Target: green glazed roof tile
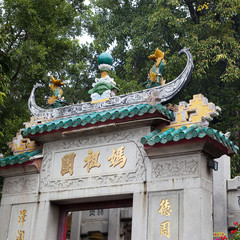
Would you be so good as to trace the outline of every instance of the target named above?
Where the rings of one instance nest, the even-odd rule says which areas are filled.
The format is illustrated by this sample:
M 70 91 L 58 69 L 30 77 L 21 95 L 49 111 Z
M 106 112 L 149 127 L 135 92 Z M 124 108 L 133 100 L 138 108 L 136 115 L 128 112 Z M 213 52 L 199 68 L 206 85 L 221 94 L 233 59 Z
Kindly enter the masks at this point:
M 7 165 L 12 165 L 16 163 L 22 164 L 22 163 L 27 161 L 32 157 L 38 154 L 41 154 L 42 153 L 42 149 L 40 149 L 30 152 L 26 152 L 16 155 L 7 157 L 0 159 L 0 167 L 5 167 Z
M 198 129 L 194 129 L 192 132 L 192 134 L 193 138 L 197 137 L 202 130 L 201 128 L 196 128 Z
M 145 144 L 154 136 L 160 132 L 162 131 L 160 129 L 156 129 L 158 130 L 155 130 L 146 136 L 141 139 L 141 143 L 144 144 Z
M 193 125 L 185 129 L 179 133 L 180 140 L 181 139 L 185 139 L 183 138 L 189 139 L 191 134 L 193 133 L 191 132 L 199 126 L 196 124 Z
M 39 133 L 50 132 L 54 130 L 65 129 L 71 127 L 84 126 L 89 123 L 94 124 L 100 122 L 104 122 L 108 120 L 122 119 L 126 117 L 131 118 L 135 116 L 142 116 L 145 114 L 152 114 L 156 112 L 160 113 L 170 120 L 174 120 L 174 115 L 172 111 L 165 107 L 160 104 L 151 105 L 146 103 L 145 104 L 141 104 L 126 106 L 119 108 L 96 112 L 92 112 L 87 114 L 60 119 L 43 124 L 35 126 L 30 127 L 26 129 L 22 129 L 21 132 L 24 137 L 28 136 L 29 134 L 33 135 Z
M 202 138 L 206 136 L 208 136 L 212 138 L 220 143 L 229 149 L 233 150 L 236 154 L 239 150 L 239 148 L 228 138 L 225 135 L 218 131 L 209 127 L 205 127 L 201 128 L 199 124 L 195 124 L 189 127 L 185 126 L 180 127 L 182 128 L 174 129 L 176 128 L 171 128 L 163 132 L 156 130 L 141 138 L 141 143 L 145 145 L 149 145 L 152 146 L 158 143 L 164 144 L 171 141 L 175 141 L 175 142 L 179 141 L 183 139 L 187 139 L 188 140 L 194 138 Z
M 171 128 L 171 129 L 166 130 L 168 131 L 162 132 L 164 133 L 160 136 L 162 137 L 159 136 L 157 136 L 153 139 L 164 144 L 165 143 L 168 141 L 167 138 L 167 136 L 173 132 L 175 130 Z
M 182 127 L 176 130 L 174 128 L 173 134 L 174 138 L 173 136 L 173 141 L 177 142 L 178 141 L 180 140 L 180 133 L 186 129 L 188 128 L 186 126 L 182 126 Z
M 153 139 L 153 140 L 157 142 L 164 141 L 165 141 L 166 136 L 171 133 L 174 129 L 168 129 L 168 130 L 162 133 L 160 138 L 160 135 L 155 136 Z

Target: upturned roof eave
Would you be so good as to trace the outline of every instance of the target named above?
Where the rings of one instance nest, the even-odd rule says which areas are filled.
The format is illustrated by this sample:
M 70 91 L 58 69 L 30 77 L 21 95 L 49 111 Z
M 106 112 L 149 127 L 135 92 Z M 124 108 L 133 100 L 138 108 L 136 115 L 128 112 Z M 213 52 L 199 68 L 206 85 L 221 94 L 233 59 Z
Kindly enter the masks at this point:
M 10 156 L 0 159 L 0 176 L 11 175 L 11 171 L 14 175 L 22 173 L 26 173 L 39 172 L 40 168 L 38 161 L 42 159 L 42 150 L 41 148 L 30 152 L 29 151 L 22 153 L 16 155 Z M 15 168 L 22 168 L 19 170 L 12 170 Z
M 197 138 L 187 139 L 182 139 L 178 141 L 170 141 L 164 144 L 160 142 L 155 144 L 152 146 L 145 144 L 144 147 L 145 151 L 149 152 L 154 151 L 154 149 L 174 148 L 172 147 L 176 146 L 181 146 L 185 145 L 190 147 L 186 150 L 192 152 L 190 145 L 194 144 L 194 145 L 198 144 L 198 150 L 201 151 L 205 152 L 209 154 L 215 158 L 219 158 L 221 156 L 225 154 L 229 156 L 233 155 L 234 151 L 208 136 L 206 136 L 202 138 L 195 137 Z
M 108 111 L 97 112 L 93 112 L 88 114 L 84 114 L 77 116 L 70 117 L 62 119 L 58 119 L 44 123 L 44 124 L 37 125 L 21 130 L 22 136 L 32 139 L 36 139 L 42 136 L 59 133 L 67 131 L 71 131 L 75 129 L 85 129 L 96 126 L 107 125 L 115 123 L 121 123 L 132 124 L 132 122 L 145 119 L 147 122 L 152 121 L 153 118 L 159 118 L 163 122 L 168 123 L 174 119 L 174 115 L 173 112 L 159 104 L 152 105 L 144 103 L 144 104 L 133 105 L 126 107 L 112 109 Z

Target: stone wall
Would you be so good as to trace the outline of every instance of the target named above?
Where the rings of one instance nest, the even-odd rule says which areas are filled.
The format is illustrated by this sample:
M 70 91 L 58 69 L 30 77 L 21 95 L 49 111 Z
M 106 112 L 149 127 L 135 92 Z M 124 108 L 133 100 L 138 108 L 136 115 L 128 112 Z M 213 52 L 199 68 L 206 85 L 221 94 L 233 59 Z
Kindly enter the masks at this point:
M 235 179 L 228 180 L 227 184 L 228 202 L 228 221 L 229 227 L 234 227 L 233 223 L 236 222 L 240 222 L 240 176 L 233 178 Z
M 112 130 L 97 134 L 81 135 L 44 144 L 42 167 L 40 173 L 24 174 L 5 178 L 1 206 L 0 222 L 6 224 L 0 224 L 0 233 L 4 238 L 15 239 L 20 234 L 24 234 L 25 239 L 38 240 L 56 240 L 59 233 L 59 221 L 62 207 L 75 203 L 83 203 L 121 199 L 125 195 L 132 198 L 132 240 L 163 239 L 186 240 L 191 236 L 191 240 L 212 239 L 213 234 L 213 170 L 207 167 L 207 161 L 214 158 L 207 149 L 212 146 L 203 142 L 190 142 L 172 145 L 162 145 L 161 147 L 145 149 L 139 140 L 151 131 L 150 126 L 142 126 L 133 128 Z M 217 188 L 214 190 L 217 197 L 214 201 L 214 207 L 217 208 L 227 203 L 226 197 L 218 197 L 223 193 L 228 175 L 228 167 L 222 164 L 220 159 L 218 176 L 214 176 Z M 239 183 L 231 179 L 228 183 L 228 218 L 235 221 L 239 216 L 237 211 L 239 206 L 238 189 Z M 110 156 L 122 149 L 119 154 L 125 159 L 124 165 L 111 166 Z M 71 171 L 62 171 L 63 161 L 69 154 L 75 158 L 71 166 Z M 88 169 L 88 162 L 90 153 L 96 153 L 99 152 L 96 165 Z M 225 213 L 218 210 L 218 215 L 214 215 L 214 219 L 219 219 Z M 119 219 L 119 212 L 114 212 L 114 219 Z M 120 226 L 116 224 L 111 227 L 119 231 Z M 82 226 L 84 231 L 88 232 L 88 225 Z M 224 174 L 224 182 L 220 176 Z M 79 216 L 74 217 L 79 221 Z M 110 236 L 115 232 L 109 232 Z
M 38 196 L 39 186 L 39 174 L 26 174 L 12 177 L 5 177 L 4 182 L 1 202 L 0 215 L 0 222 L 5 224 L 0 224 L 0 230 L 2 239 L 15 239 L 23 234 L 25 239 L 33 239 L 33 232 L 34 226 L 36 222 L 35 216 L 36 216 Z

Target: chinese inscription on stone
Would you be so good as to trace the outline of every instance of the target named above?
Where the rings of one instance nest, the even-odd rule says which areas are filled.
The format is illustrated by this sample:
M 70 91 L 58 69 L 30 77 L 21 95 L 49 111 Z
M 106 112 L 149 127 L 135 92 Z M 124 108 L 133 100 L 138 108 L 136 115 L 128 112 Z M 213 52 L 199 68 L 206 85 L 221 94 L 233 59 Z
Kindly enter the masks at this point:
M 160 203 L 160 207 L 158 211 L 160 214 L 166 216 L 166 217 L 170 216 L 170 215 L 172 211 L 169 200 L 166 198 L 167 199 L 163 199 Z M 170 221 L 166 219 L 167 221 L 162 222 L 160 225 L 160 237 L 163 236 L 167 236 L 165 237 L 170 238 Z
M 97 213 L 97 216 L 103 216 L 104 214 L 103 209 L 99 209 L 97 210 L 89 210 L 89 217 L 94 216 L 96 216 Z
M 72 176 L 73 175 L 74 159 L 76 155 L 75 153 L 69 153 L 71 154 L 67 154 L 62 158 L 62 162 L 61 175 L 63 176 L 67 173 L 68 173 Z
M 18 236 L 16 236 L 16 240 L 24 240 L 24 234 L 25 232 L 21 230 L 18 230 L 17 232 Z
M 27 215 L 26 216 L 27 210 L 23 209 L 25 210 L 20 211 L 18 218 L 18 223 L 22 225 L 23 228 L 24 222 L 27 220 L 25 219 Z M 24 240 L 24 236 L 25 232 L 24 230 L 17 230 L 17 235 L 19 236 L 16 236 L 16 240 Z
M 102 165 L 98 162 L 98 158 L 100 153 L 101 152 L 97 151 L 94 153 L 93 154 L 92 150 L 88 150 L 88 154 L 90 154 L 83 160 L 87 163 L 84 165 L 84 169 L 87 165 L 87 169 L 88 173 L 90 172 L 91 168 L 96 167 L 100 168 L 99 167 Z
M 160 207 L 158 211 L 161 215 L 170 216 L 170 214 L 172 211 L 171 207 L 170 209 L 170 204 L 168 199 L 163 199 L 160 204 Z
M 164 221 L 166 222 L 161 223 L 160 228 L 160 236 L 164 236 L 164 235 L 168 238 L 170 238 L 170 222 L 168 221 Z
M 118 165 L 122 168 L 126 165 L 127 159 L 127 158 L 124 153 L 125 147 L 126 146 L 122 146 L 116 149 L 114 147 L 112 150 L 112 155 L 106 160 L 110 161 L 110 163 L 109 167 L 115 167 Z M 68 173 L 72 176 L 74 172 L 74 162 L 76 157 L 76 153 L 69 153 L 71 154 L 67 154 L 62 157 L 61 172 L 60 172 L 62 176 L 63 176 Z M 88 155 L 84 160 L 84 164 L 83 168 L 87 168 L 87 172 L 89 173 L 93 167 L 101 168 L 101 164 L 99 162 L 100 151 L 93 152 L 90 148 L 88 151 Z
M 123 168 L 125 166 L 127 159 L 125 155 L 124 156 L 124 151 L 125 147 L 123 146 L 122 146 L 118 148 L 117 151 L 113 147 L 112 154 L 107 160 L 111 162 L 110 167 L 112 166 L 114 167 L 118 165 L 120 165 L 120 168 Z

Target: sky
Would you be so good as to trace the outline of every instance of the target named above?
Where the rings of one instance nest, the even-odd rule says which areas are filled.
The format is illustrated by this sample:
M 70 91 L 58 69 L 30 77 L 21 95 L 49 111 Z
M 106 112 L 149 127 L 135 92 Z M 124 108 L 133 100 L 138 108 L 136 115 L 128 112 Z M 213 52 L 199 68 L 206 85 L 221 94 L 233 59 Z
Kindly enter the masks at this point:
M 88 43 L 93 41 L 93 38 L 86 33 L 83 33 L 81 37 L 78 38 L 79 42 L 79 44 L 83 44 Z M 84 4 L 89 5 L 90 3 L 90 1 L 89 0 L 85 0 L 84 3 Z

